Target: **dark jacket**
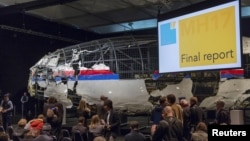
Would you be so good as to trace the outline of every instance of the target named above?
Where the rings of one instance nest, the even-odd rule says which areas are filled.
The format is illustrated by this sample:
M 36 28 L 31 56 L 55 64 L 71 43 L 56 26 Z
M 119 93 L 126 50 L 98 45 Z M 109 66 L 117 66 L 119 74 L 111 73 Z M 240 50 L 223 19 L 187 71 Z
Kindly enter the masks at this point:
M 120 123 L 119 118 L 117 113 L 112 110 L 110 111 L 109 124 L 110 126 L 111 124 L 110 130 L 107 130 L 107 132 L 110 132 L 113 137 L 117 137 L 117 136 L 119 133 L 119 127 Z M 107 119 L 108 113 L 105 118 L 105 121 L 107 121 Z
M 162 119 L 162 114 L 163 106 L 162 105 L 158 105 L 152 110 L 151 114 L 151 118 L 150 119 L 153 123 L 154 124 L 159 124 L 159 123 L 163 118 Z
M 83 124 L 77 123 L 79 124 L 74 125 L 71 130 L 72 133 L 78 130 L 78 132 L 79 130 L 81 134 L 86 134 L 88 132 L 87 127 L 86 128 Z
M 137 131 L 133 130 L 131 130 L 131 132 L 125 135 L 125 141 L 146 141 L 146 137 L 141 133 Z
M 183 126 L 181 120 L 180 120 L 175 117 L 168 117 L 165 119 L 160 121 L 159 125 L 157 127 L 155 132 L 152 137 L 152 141 L 182 141 L 183 137 Z
M 225 109 L 221 109 L 217 112 L 216 117 L 216 124 L 227 123 L 225 124 L 230 124 L 231 123 L 229 111 Z
M 199 122 L 203 121 L 203 112 L 202 108 L 197 105 L 194 105 L 190 107 L 190 124 L 191 128 L 196 126 Z

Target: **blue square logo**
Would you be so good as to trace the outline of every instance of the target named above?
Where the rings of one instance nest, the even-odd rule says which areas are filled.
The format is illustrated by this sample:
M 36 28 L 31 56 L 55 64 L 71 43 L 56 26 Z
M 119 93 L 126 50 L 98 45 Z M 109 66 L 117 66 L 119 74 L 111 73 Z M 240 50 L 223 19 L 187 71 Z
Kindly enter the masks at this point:
M 175 24 L 174 22 L 172 23 L 168 23 L 161 25 L 160 26 L 161 43 L 161 46 L 165 45 L 174 44 L 176 43 L 176 31 Z

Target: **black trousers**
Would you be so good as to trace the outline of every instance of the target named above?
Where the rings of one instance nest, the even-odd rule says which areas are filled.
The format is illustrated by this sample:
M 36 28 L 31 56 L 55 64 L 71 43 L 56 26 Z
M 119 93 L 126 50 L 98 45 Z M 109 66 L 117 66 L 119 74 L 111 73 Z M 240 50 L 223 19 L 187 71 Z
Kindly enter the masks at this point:
M 6 114 L 2 114 L 2 120 L 3 126 L 6 132 L 7 127 L 12 125 L 12 115 Z

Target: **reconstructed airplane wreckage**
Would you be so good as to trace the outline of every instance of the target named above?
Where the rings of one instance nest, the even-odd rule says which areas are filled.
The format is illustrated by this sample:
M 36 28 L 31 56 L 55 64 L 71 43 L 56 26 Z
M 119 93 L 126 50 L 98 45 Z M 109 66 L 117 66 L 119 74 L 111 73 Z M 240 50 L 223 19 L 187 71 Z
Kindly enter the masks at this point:
M 120 37 L 109 38 L 87 42 L 59 49 L 52 53 L 46 55 L 38 61 L 35 65 L 30 68 L 30 76 L 28 85 L 30 94 L 42 98 L 52 96 L 56 97 L 58 101 L 64 104 L 68 109 L 79 104 L 79 97 L 85 99 L 90 106 L 100 101 L 100 96 L 102 95 L 106 96 L 113 101 L 114 108 L 118 110 L 125 111 L 132 114 L 135 113 L 147 112 L 152 108 L 152 104 L 148 100 L 150 96 L 145 85 L 145 74 L 152 74 L 157 68 L 157 40 L 156 36 L 143 36 L 137 37 L 133 36 L 124 36 Z
M 119 111 L 125 112 L 128 114 L 149 113 L 157 102 L 160 96 L 171 94 L 175 94 L 177 98 L 184 97 L 188 99 L 193 96 L 198 96 L 201 101 L 201 106 L 210 109 L 215 109 L 215 100 L 225 100 L 228 107 L 241 107 L 249 103 L 250 99 L 248 92 L 250 88 L 250 80 L 244 78 L 244 69 L 202 72 L 181 73 L 159 74 L 158 69 L 158 43 L 157 36 L 122 36 L 120 37 L 107 38 L 83 43 L 59 49 L 42 57 L 35 65 L 30 68 L 30 76 L 28 84 L 29 92 L 32 96 L 43 98 L 53 96 L 67 108 L 72 108 L 72 106 L 76 106 L 81 98 L 85 99 L 89 105 L 93 105 L 99 102 L 101 94 L 106 96 L 113 101 L 114 108 Z M 245 46 L 249 45 L 249 38 L 244 36 Z

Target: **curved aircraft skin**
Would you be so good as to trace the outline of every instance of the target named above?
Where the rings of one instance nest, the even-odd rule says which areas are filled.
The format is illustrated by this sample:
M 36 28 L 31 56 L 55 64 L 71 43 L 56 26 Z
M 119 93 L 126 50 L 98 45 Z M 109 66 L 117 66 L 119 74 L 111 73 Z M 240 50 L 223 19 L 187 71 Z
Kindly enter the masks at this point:
M 70 108 L 79 101 L 72 101 L 70 96 L 79 96 L 84 99 L 90 104 L 94 104 L 98 102 L 101 95 L 109 97 L 114 103 L 114 107 L 118 110 L 125 111 L 132 114 L 141 113 L 148 113 L 153 107 L 152 102 L 149 102 L 150 97 L 154 97 L 166 95 L 171 93 L 176 95 L 176 97 L 185 97 L 188 99 L 193 96 L 192 88 L 193 84 L 192 78 L 184 78 L 178 83 L 161 82 L 159 86 L 157 80 L 161 78 L 161 74 L 155 73 L 158 69 L 158 55 L 157 51 L 158 43 L 156 36 L 127 36 L 108 38 L 92 41 L 59 49 L 42 57 L 35 65 L 30 68 L 30 76 L 28 81 L 29 93 L 33 96 L 38 93 L 45 97 L 54 96 L 67 108 Z M 248 79 L 232 79 L 221 81 L 219 85 L 219 90 L 215 96 L 209 96 L 202 101 L 200 106 L 213 111 L 215 107 L 214 101 L 218 100 L 224 100 L 228 108 L 232 107 L 237 108 L 242 107 L 243 103 L 249 101 L 249 97 L 247 93 L 249 81 Z M 249 38 L 243 37 L 243 46 L 248 46 Z M 244 47 L 244 51 L 247 53 L 248 49 Z M 146 83 L 148 79 L 151 83 Z
M 30 76 L 28 85 L 30 94 L 33 96 L 39 93 L 45 97 L 54 96 L 58 99 L 59 102 L 63 103 L 65 107 L 69 108 L 79 101 L 71 101 L 70 96 L 79 96 L 85 99 L 90 105 L 99 102 L 100 96 L 104 95 L 110 98 L 114 102 L 114 106 L 116 109 L 126 111 L 130 113 L 136 113 L 147 112 L 151 110 L 153 105 L 148 100 L 150 96 L 144 83 L 145 79 L 135 76 L 142 76 L 145 74 L 152 74 L 158 67 L 156 46 L 157 48 L 157 40 L 156 36 L 150 36 L 125 36 L 96 40 L 60 49 L 46 55 L 38 61 L 35 65 L 30 68 Z

